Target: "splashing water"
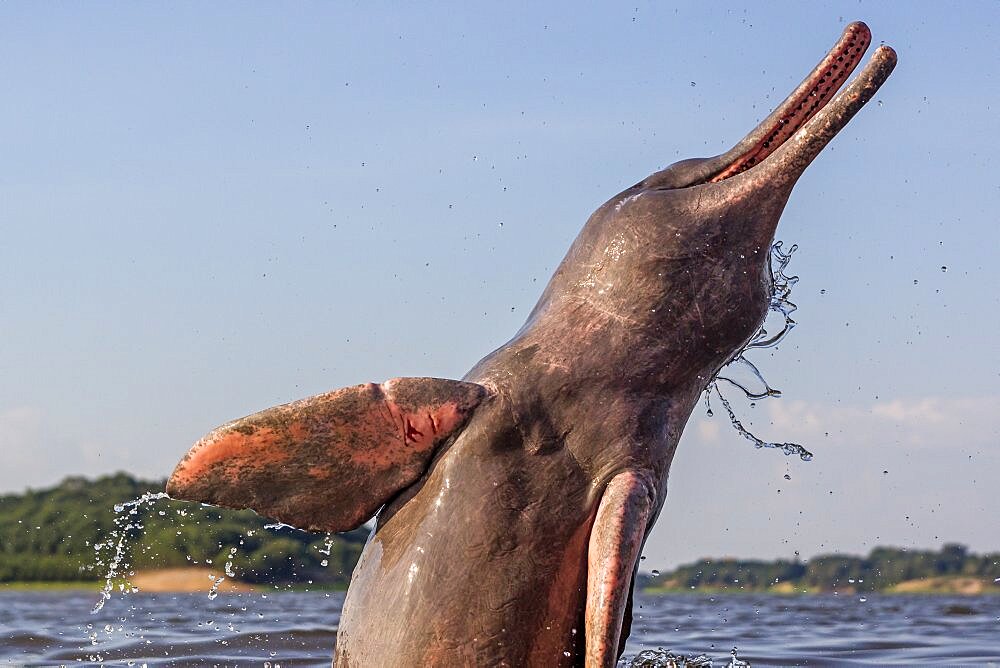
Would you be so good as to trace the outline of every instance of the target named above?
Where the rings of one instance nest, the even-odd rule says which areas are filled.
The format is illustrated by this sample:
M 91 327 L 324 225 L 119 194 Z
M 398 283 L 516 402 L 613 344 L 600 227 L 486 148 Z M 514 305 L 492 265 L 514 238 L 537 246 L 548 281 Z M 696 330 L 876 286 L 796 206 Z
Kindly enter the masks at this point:
M 100 622 L 78 626 L 84 637 L 80 648 L 91 663 L 103 663 L 118 652 L 122 643 L 139 642 L 148 645 L 159 631 L 148 625 L 156 618 L 138 619 L 135 612 L 144 604 L 131 597 L 142 585 L 134 569 L 148 567 L 156 569 L 160 540 L 164 536 L 181 536 L 186 525 L 208 522 L 209 529 L 220 518 L 215 509 L 203 504 L 201 510 L 196 506 L 176 507 L 166 493 L 151 491 L 133 500 L 115 505 L 110 527 L 93 546 L 95 553 L 93 561 L 84 568 L 104 577 L 100 597 L 91 610 Z M 213 614 L 227 614 L 231 618 L 228 625 L 217 624 L 215 619 L 197 621 L 198 628 L 221 634 L 236 632 L 236 624 L 265 618 L 262 611 L 248 612 L 248 604 L 269 606 L 266 593 L 242 591 L 234 592 L 232 601 L 224 599 L 233 582 L 248 575 L 259 578 L 262 566 L 252 561 L 244 561 L 241 556 L 259 548 L 256 537 L 266 525 L 265 532 L 281 533 L 293 530 L 290 526 L 278 523 L 267 525 L 260 523 L 237 534 L 220 535 L 217 544 L 222 553 L 215 552 L 215 540 L 209 545 L 193 546 L 194 553 L 179 552 L 189 564 L 217 570 L 197 577 L 208 577 L 204 588 L 196 587 L 215 605 Z M 294 568 L 330 567 L 336 541 L 334 535 L 328 534 L 309 544 L 321 555 L 303 561 Z M 274 590 L 293 589 L 298 572 L 294 569 L 287 584 L 273 584 Z M 122 612 L 113 612 L 116 621 L 109 618 L 109 610 L 117 606 Z M 228 640 L 221 637 L 215 640 L 225 646 Z M 245 605 L 233 603 L 242 596 Z M 308 578 L 307 592 L 314 582 Z M 245 583 L 239 583 L 237 589 L 245 589 Z
M 318 547 L 316 548 L 318 552 L 329 557 L 331 553 L 335 540 L 333 535 L 328 534 L 322 547 Z M 325 568 L 329 565 L 329 558 L 325 558 L 321 560 L 320 565 Z
M 263 528 L 268 530 L 277 531 L 288 529 L 295 530 L 297 529 L 291 525 L 280 522 L 275 522 L 273 523 L 265 524 Z
M 317 551 L 325 555 L 330 556 L 332 548 L 335 542 L 334 535 L 328 534 L 325 540 L 322 548 L 317 547 Z
M 628 664 L 626 668 L 711 668 L 713 664 L 712 659 L 703 654 L 697 656 L 689 657 L 679 654 L 675 654 L 662 648 L 658 648 L 654 650 L 645 650 L 641 652 Z M 731 652 L 731 658 L 724 668 L 751 668 L 751 664 L 738 658 L 735 646 Z
M 211 600 L 217 599 L 218 591 L 221 584 L 228 578 L 234 578 L 236 575 L 233 565 L 233 561 L 238 550 L 236 546 L 230 548 L 227 560 L 224 565 L 225 576 L 217 576 L 210 573 L 209 578 L 213 581 L 207 596 Z
M 710 658 L 704 655 L 700 655 L 693 657 L 688 657 L 670 652 L 661 648 L 653 650 L 645 650 L 641 652 L 628 664 L 628 668 L 711 668 L 712 662 Z
M 171 500 L 167 494 L 162 492 L 148 492 L 137 498 L 114 506 L 113 528 L 108 536 L 94 544 L 95 557 L 94 562 L 85 568 L 90 571 L 104 572 L 104 584 L 100 592 L 100 597 L 91 610 L 93 614 L 100 613 L 116 588 L 124 595 L 140 591 L 129 579 L 134 575 L 133 562 L 137 555 L 133 553 L 132 542 L 139 540 L 138 547 L 142 553 L 147 553 L 150 547 L 141 543 L 150 520 L 180 521 L 175 526 L 181 528 L 185 527 L 185 521 L 193 517 L 186 508 L 160 510 L 155 513 L 145 513 L 148 507 L 163 499 Z M 208 599 L 216 600 L 225 581 L 237 579 L 239 569 L 234 564 L 242 547 L 246 545 L 244 539 L 253 537 L 259 530 L 251 528 L 246 530 L 238 539 L 238 545 L 227 544 L 228 553 L 215 559 L 220 562 L 222 573 L 211 573 L 207 576 L 211 581 L 208 591 Z M 323 556 L 318 565 L 325 568 L 329 566 L 335 537 L 328 533 L 321 544 L 313 547 Z M 293 527 L 282 523 L 263 524 L 265 530 L 274 532 L 299 531 Z M 212 567 L 213 559 L 205 557 L 194 558 L 188 553 L 185 558 L 192 566 L 203 562 L 206 567 Z M 218 547 L 223 549 L 223 543 L 219 542 Z
M 712 386 L 726 411 L 734 428 L 745 438 L 753 443 L 755 448 L 767 448 L 780 449 L 787 455 L 798 454 L 803 461 L 811 461 L 814 455 L 799 444 L 788 442 L 772 442 L 764 441 L 747 430 L 735 414 L 729 402 L 724 396 L 716 385 Z
M 769 261 L 772 278 L 772 292 L 769 309 L 782 315 L 784 321 L 781 329 L 775 334 L 769 336 L 763 326 L 738 355 L 741 356 L 747 349 L 764 348 L 769 348 L 777 346 L 797 324 L 791 317 L 798 307 L 790 300 L 792 290 L 799 280 L 798 276 L 789 276 L 784 273 L 794 253 L 798 249 L 797 245 L 792 245 L 786 254 L 783 250 L 783 241 L 777 241 L 772 246 Z
M 737 652 L 737 648 L 735 646 L 731 652 L 731 659 L 725 668 L 751 668 L 751 664 L 738 658 Z
M 781 397 L 781 392 L 769 385 L 756 365 L 746 357 L 747 352 L 754 349 L 776 347 L 791 331 L 797 324 L 791 316 L 798 308 L 790 299 L 792 289 L 799 280 L 797 276 L 790 276 L 784 273 L 798 245 L 792 245 L 785 253 L 782 241 L 777 241 L 772 245 L 769 261 L 772 283 L 772 292 L 768 310 L 779 314 L 783 321 L 781 328 L 774 334 L 769 334 L 763 323 L 757 333 L 724 365 L 705 389 L 706 414 L 712 418 L 711 393 L 715 392 L 727 413 L 734 428 L 757 448 L 769 448 L 780 449 L 787 455 L 797 454 L 804 461 L 810 461 L 814 456 L 800 444 L 785 442 L 781 443 L 765 441 L 756 436 L 744 427 L 719 387 L 719 381 L 723 381 L 743 392 L 747 399 L 753 401 Z M 741 369 L 749 373 L 763 388 L 758 391 L 751 390 L 748 383 L 734 379 L 731 375 L 722 375 L 727 369 L 734 372 Z
M 115 514 L 114 527 L 108 540 L 94 545 L 96 565 L 102 565 L 101 551 L 113 548 L 113 553 L 109 561 L 104 585 L 101 591 L 101 597 L 91 610 L 92 614 L 99 613 L 110 598 L 117 578 L 129 569 L 130 564 L 126 560 L 126 547 L 131 530 L 143 528 L 139 514 L 144 505 L 151 505 L 162 498 L 169 498 L 165 492 L 154 493 L 148 492 L 134 500 L 114 506 Z M 119 583 L 120 590 L 124 592 L 126 588 L 133 589 L 127 582 Z

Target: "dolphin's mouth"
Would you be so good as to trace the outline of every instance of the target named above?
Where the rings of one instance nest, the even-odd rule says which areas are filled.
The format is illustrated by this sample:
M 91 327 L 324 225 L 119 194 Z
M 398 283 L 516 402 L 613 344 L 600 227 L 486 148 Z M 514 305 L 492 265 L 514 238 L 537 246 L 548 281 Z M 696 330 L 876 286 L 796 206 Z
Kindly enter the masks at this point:
M 880 46 L 855 80 L 841 92 L 836 93 L 860 62 L 872 39 L 870 29 L 863 22 L 854 22 L 847 26 L 839 40 L 800 85 L 763 121 L 731 150 L 706 162 L 700 175 L 692 185 L 719 182 L 747 171 L 766 162 L 781 162 L 776 167 L 796 174 L 801 172 L 833 137 L 873 95 L 890 74 L 896 62 L 895 52 L 888 46 Z M 780 156 L 769 157 L 780 152 Z

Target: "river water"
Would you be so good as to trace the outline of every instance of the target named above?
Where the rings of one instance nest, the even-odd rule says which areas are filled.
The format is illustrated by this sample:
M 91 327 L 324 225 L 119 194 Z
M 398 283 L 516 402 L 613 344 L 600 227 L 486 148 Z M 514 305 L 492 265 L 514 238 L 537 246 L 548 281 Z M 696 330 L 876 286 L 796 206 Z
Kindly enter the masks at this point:
M 687 595 L 637 596 L 636 617 L 626 656 L 660 648 L 688 656 L 705 655 L 719 668 L 729 664 L 734 646 L 740 659 L 756 666 L 896 664 L 901 665 L 1000 665 L 1000 596 L 977 597 L 846 595 L 775 596 L 750 594 L 713 596 Z M 96 592 L 7 592 L 0 592 L 0 666 L 96 665 L 217 666 L 329 666 L 343 594 L 318 592 L 284 592 L 218 595 L 213 601 L 204 594 L 135 594 L 113 597 L 97 615 L 89 613 L 98 596 Z

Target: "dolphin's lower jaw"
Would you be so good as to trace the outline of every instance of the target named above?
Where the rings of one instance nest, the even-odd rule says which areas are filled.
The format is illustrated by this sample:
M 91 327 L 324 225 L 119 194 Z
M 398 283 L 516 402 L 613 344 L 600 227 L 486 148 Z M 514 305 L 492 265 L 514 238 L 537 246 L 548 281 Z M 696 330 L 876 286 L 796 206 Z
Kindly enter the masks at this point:
M 835 95 L 872 39 L 867 27 L 856 22 L 790 97 L 730 151 L 717 157 L 677 162 L 612 198 L 589 219 L 516 338 L 480 362 L 464 381 L 418 377 L 356 386 L 257 413 L 220 428 L 198 443 L 178 466 L 167 487 L 176 497 L 250 509 L 300 527 L 336 531 L 356 527 L 380 508 L 377 526 L 354 573 L 338 629 L 336 666 L 522 665 L 611 667 L 629 634 L 632 587 L 642 545 L 663 502 L 670 461 L 684 425 L 700 393 L 719 366 L 736 354 L 762 321 L 769 299 L 768 251 L 784 204 L 803 170 L 886 80 L 896 62 L 893 50 L 881 46 L 856 79 Z
M 759 164 L 788 140 L 810 119 L 821 111 L 860 62 L 871 41 L 871 32 L 865 24 L 857 22 L 848 25 L 839 40 L 804 81 L 762 123 L 731 151 L 719 157 L 724 167 L 705 181 L 718 182 L 748 170 Z
M 834 96 L 860 62 L 871 41 L 870 29 L 863 22 L 854 22 L 847 26 L 839 40 L 800 85 L 765 119 L 730 150 L 714 158 L 700 158 L 681 161 L 647 178 L 643 183 L 648 187 L 684 188 L 707 183 L 718 183 L 752 170 L 760 177 L 758 182 L 767 182 L 784 173 L 794 181 L 835 135 L 871 97 L 891 73 L 896 63 L 895 50 L 882 44 L 859 75 L 845 90 Z M 777 160 L 767 160 L 775 153 L 785 154 Z M 758 169 L 765 162 L 770 162 L 769 169 Z

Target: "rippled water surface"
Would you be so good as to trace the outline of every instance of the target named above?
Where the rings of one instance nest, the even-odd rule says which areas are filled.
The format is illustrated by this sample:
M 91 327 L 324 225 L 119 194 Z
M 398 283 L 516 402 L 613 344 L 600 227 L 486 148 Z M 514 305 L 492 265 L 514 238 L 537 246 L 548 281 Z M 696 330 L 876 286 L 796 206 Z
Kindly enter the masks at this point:
M 742 658 L 755 666 L 785 665 L 922 664 L 1000 665 L 1000 596 L 968 597 L 909 596 L 813 596 L 785 597 L 748 594 L 721 596 L 691 595 L 638 596 L 636 616 L 626 655 L 660 647 L 689 656 L 705 654 L 719 667 L 727 665 L 734 645 Z M 293 592 L 219 595 L 214 601 L 201 594 L 137 594 L 113 598 L 98 615 L 89 614 L 98 594 L 90 592 L 0 592 L 0 665 L 116 664 L 183 665 L 329 666 L 343 595 L 339 593 Z

